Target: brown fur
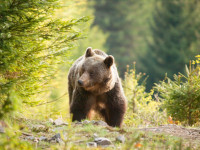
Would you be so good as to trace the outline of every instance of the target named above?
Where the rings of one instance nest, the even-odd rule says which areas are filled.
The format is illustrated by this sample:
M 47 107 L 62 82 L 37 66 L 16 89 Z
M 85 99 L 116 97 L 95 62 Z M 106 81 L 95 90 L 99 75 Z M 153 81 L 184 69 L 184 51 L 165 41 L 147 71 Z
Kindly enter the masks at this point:
M 116 126 L 121 127 L 123 119 L 126 109 L 126 99 L 124 95 L 120 80 L 117 71 L 117 69 L 114 63 L 114 58 L 99 50 L 93 50 L 89 47 L 86 51 L 85 55 L 76 60 L 70 69 L 68 77 L 68 87 L 70 103 L 70 112 L 73 116 L 71 121 L 80 121 L 87 118 L 91 119 L 94 111 L 98 112 L 105 120 L 110 126 Z

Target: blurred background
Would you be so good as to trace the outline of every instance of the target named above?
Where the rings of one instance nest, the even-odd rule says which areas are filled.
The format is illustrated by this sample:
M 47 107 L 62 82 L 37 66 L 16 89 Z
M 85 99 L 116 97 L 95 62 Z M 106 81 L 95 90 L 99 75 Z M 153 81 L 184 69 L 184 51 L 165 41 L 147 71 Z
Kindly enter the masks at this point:
M 15 110 L 20 110 L 25 117 L 29 116 L 37 118 L 52 117 L 59 115 L 69 117 L 69 108 L 67 90 L 67 75 L 69 68 L 76 59 L 84 54 L 87 47 L 103 50 L 110 55 L 114 56 L 120 76 L 124 81 L 127 69 L 136 67 L 136 75 L 141 72 L 145 74 L 142 78 L 145 78 L 145 91 L 150 91 L 156 82 L 164 79 L 166 75 L 171 78 L 179 72 L 185 74 L 185 67 L 200 51 L 200 0 L 194 0 L 100 0 L 63 0 L 59 1 L 55 0 L 41 1 L 40 0 L 23 2 L 10 0 L 12 1 L 0 1 L 0 58 L 1 106 L 0 118 L 9 112 Z

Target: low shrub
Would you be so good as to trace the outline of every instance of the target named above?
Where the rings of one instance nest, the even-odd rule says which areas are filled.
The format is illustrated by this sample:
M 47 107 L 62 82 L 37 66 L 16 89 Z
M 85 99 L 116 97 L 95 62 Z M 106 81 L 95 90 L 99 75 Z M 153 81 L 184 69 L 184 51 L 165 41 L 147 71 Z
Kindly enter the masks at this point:
M 162 81 L 158 84 L 156 84 L 155 88 L 159 93 L 159 99 L 163 101 L 163 108 L 166 108 L 168 114 L 174 118 L 174 119 L 179 121 L 183 123 L 184 124 L 192 125 L 200 121 L 200 64 L 199 66 L 200 55 L 198 55 L 196 61 L 190 62 L 190 66 L 189 69 L 186 65 L 186 76 L 180 73 L 178 74 L 180 75 L 174 75 L 174 81 L 166 77 L 164 81 Z

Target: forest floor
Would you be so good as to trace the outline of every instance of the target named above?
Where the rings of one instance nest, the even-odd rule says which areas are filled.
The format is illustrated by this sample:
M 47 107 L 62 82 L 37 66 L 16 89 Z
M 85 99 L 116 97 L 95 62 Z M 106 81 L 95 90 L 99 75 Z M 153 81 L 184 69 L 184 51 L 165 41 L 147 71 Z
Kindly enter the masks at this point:
M 21 118 L 17 120 L 20 126 L 19 127 L 20 139 L 28 142 L 32 144 L 35 149 L 128 149 L 180 149 L 200 149 L 200 129 L 188 128 L 173 124 L 163 125 L 155 127 L 149 127 L 139 128 L 129 127 L 124 125 L 121 129 L 117 128 L 113 128 L 109 126 L 103 121 L 90 121 L 86 120 L 81 122 L 67 123 L 60 118 L 55 120 L 51 119 L 47 121 L 31 120 Z

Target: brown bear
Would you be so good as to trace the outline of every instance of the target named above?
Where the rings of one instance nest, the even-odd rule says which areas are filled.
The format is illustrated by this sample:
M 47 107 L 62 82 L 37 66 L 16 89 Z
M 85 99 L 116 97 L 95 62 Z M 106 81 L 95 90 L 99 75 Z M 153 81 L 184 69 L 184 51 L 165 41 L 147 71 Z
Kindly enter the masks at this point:
M 77 59 L 70 69 L 68 76 L 68 87 L 70 108 L 70 112 L 72 115 L 72 121 L 80 121 L 87 118 L 91 120 L 92 112 L 97 112 L 104 118 L 108 125 L 113 126 L 121 127 L 124 116 L 126 109 L 127 102 L 123 91 L 120 79 L 118 75 L 117 69 L 115 65 L 113 56 L 107 54 L 102 51 L 97 49 L 93 50 L 89 47 L 86 51 L 85 55 L 84 55 Z

